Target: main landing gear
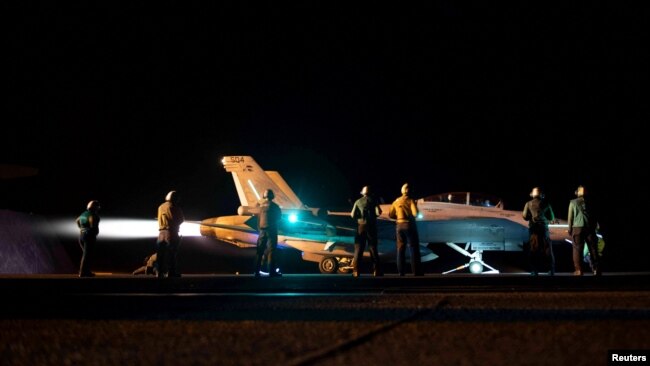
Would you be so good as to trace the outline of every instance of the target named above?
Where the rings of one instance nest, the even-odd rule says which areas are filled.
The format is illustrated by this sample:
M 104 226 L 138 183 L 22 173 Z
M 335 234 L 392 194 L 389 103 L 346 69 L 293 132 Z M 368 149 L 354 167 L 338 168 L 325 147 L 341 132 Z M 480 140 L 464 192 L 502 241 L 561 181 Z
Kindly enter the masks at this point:
M 344 257 L 336 257 L 330 256 L 322 259 L 319 263 L 319 268 L 320 272 L 324 274 L 345 273 L 350 273 L 352 270 L 352 258 Z

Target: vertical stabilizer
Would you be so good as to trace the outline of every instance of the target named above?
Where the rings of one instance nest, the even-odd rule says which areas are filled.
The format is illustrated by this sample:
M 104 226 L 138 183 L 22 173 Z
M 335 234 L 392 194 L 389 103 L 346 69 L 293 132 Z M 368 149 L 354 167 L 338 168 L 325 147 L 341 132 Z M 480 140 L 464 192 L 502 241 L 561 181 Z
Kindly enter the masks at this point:
M 276 172 L 264 172 L 251 156 L 227 156 L 223 158 L 222 162 L 226 171 L 232 173 L 233 178 L 239 197 L 242 206 L 254 207 L 262 198 L 263 192 L 267 189 L 272 189 L 275 194 L 274 201 L 282 208 L 303 208 L 302 203 L 281 176 Z
M 289 200 L 291 208 L 304 208 L 305 206 L 283 178 L 277 171 L 264 171 L 278 187 L 287 197 Z

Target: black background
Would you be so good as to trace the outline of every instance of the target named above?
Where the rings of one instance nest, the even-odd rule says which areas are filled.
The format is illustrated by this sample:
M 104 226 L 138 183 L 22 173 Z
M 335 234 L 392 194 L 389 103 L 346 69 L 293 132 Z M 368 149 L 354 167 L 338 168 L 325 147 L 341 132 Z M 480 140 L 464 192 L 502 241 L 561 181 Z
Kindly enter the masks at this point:
M 223 155 L 252 155 L 265 170 L 278 170 L 309 206 L 348 209 L 363 185 L 369 184 L 387 201 L 395 199 L 403 182 L 410 182 L 419 196 L 464 189 L 503 196 L 507 208 L 521 210 L 533 186 L 543 186 L 558 216 L 564 218 L 577 184 L 585 184 L 602 207 L 602 226 L 614 259 L 620 262 L 644 257 L 648 173 L 644 133 L 639 132 L 647 120 L 648 37 L 642 10 L 617 4 L 515 5 L 433 3 L 426 5 L 333 5 L 328 2 L 250 4 L 239 2 L 211 7 L 31 9 L 10 9 L 4 33 L 4 101 L 1 163 L 37 167 L 39 176 L 2 181 L 2 208 L 75 218 L 90 199 L 100 199 L 105 216 L 153 217 L 167 190 L 178 189 L 188 220 L 232 214 L 239 205 L 232 180 L 219 163 Z

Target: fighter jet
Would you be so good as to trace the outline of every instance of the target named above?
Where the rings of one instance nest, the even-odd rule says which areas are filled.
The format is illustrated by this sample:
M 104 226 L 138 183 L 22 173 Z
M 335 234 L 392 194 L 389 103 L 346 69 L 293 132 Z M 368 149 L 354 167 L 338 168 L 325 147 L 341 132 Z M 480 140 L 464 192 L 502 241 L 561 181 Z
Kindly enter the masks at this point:
M 232 174 L 241 205 L 237 211 L 238 215 L 224 216 L 201 220 L 201 235 L 211 237 L 243 248 L 256 246 L 258 236 L 257 223 L 258 203 L 264 190 L 271 189 L 275 192 L 275 201 L 282 210 L 282 218 L 278 238 L 278 246 L 293 248 L 301 251 L 303 260 L 317 262 L 322 273 L 346 273 L 351 271 L 354 252 L 354 233 L 356 229 L 355 225 L 337 226 L 330 223 L 327 213 L 317 208 L 306 207 L 277 171 L 264 171 L 251 156 L 226 156 L 221 161 L 226 171 Z M 394 261 L 396 248 L 394 230 L 394 225 L 387 221 L 387 225 L 380 225 L 378 249 L 381 260 L 385 262 Z M 434 260 L 437 256 L 425 247 L 421 247 L 422 262 Z M 363 255 L 369 257 L 367 252 Z
M 261 192 L 268 188 L 274 190 L 276 203 L 282 208 L 283 216 L 278 242 L 279 246 L 290 247 L 301 251 L 303 260 L 317 262 L 322 273 L 350 272 L 354 250 L 354 226 L 335 226 L 330 223 L 332 216 L 349 216 L 348 212 L 325 212 L 321 209 L 306 207 L 277 171 L 263 171 L 251 156 L 225 156 L 222 161 L 225 170 L 231 173 L 242 205 L 237 209 L 238 215 L 211 218 L 201 221 L 201 235 L 208 236 L 242 247 L 255 247 L 257 240 L 257 203 L 261 198 Z M 467 268 L 472 273 L 500 273 L 483 260 L 483 251 L 522 251 L 524 244 L 529 240 L 528 225 L 520 211 L 505 210 L 500 198 L 468 192 L 452 192 L 417 199 L 420 216 L 416 219 L 420 240 L 420 247 L 423 263 L 439 257 L 429 249 L 429 243 L 444 243 L 469 259 L 467 263 L 443 273 L 449 273 Z M 378 249 L 383 262 L 395 261 L 395 222 L 389 218 L 390 205 L 381 205 L 382 215 L 379 219 L 379 238 Z M 549 226 L 552 241 L 569 240 L 566 221 L 558 220 Z

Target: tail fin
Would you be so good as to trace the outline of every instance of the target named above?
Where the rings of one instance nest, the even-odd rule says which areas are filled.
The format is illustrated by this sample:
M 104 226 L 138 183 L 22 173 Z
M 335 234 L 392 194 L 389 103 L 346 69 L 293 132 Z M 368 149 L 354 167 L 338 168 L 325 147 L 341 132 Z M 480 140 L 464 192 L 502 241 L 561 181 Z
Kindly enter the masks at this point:
M 262 197 L 263 192 L 267 189 L 273 190 L 275 197 L 274 201 L 282 208 L 286 208 L 301 209 L 306 208 L 279 173 L 274 171 L 264 172 L 251 156 L 227 156 L 223 158 L 222 162 L 226 171 L 232 173 L 233 178 L 239 197 L 242 206 L 254 207 Z

